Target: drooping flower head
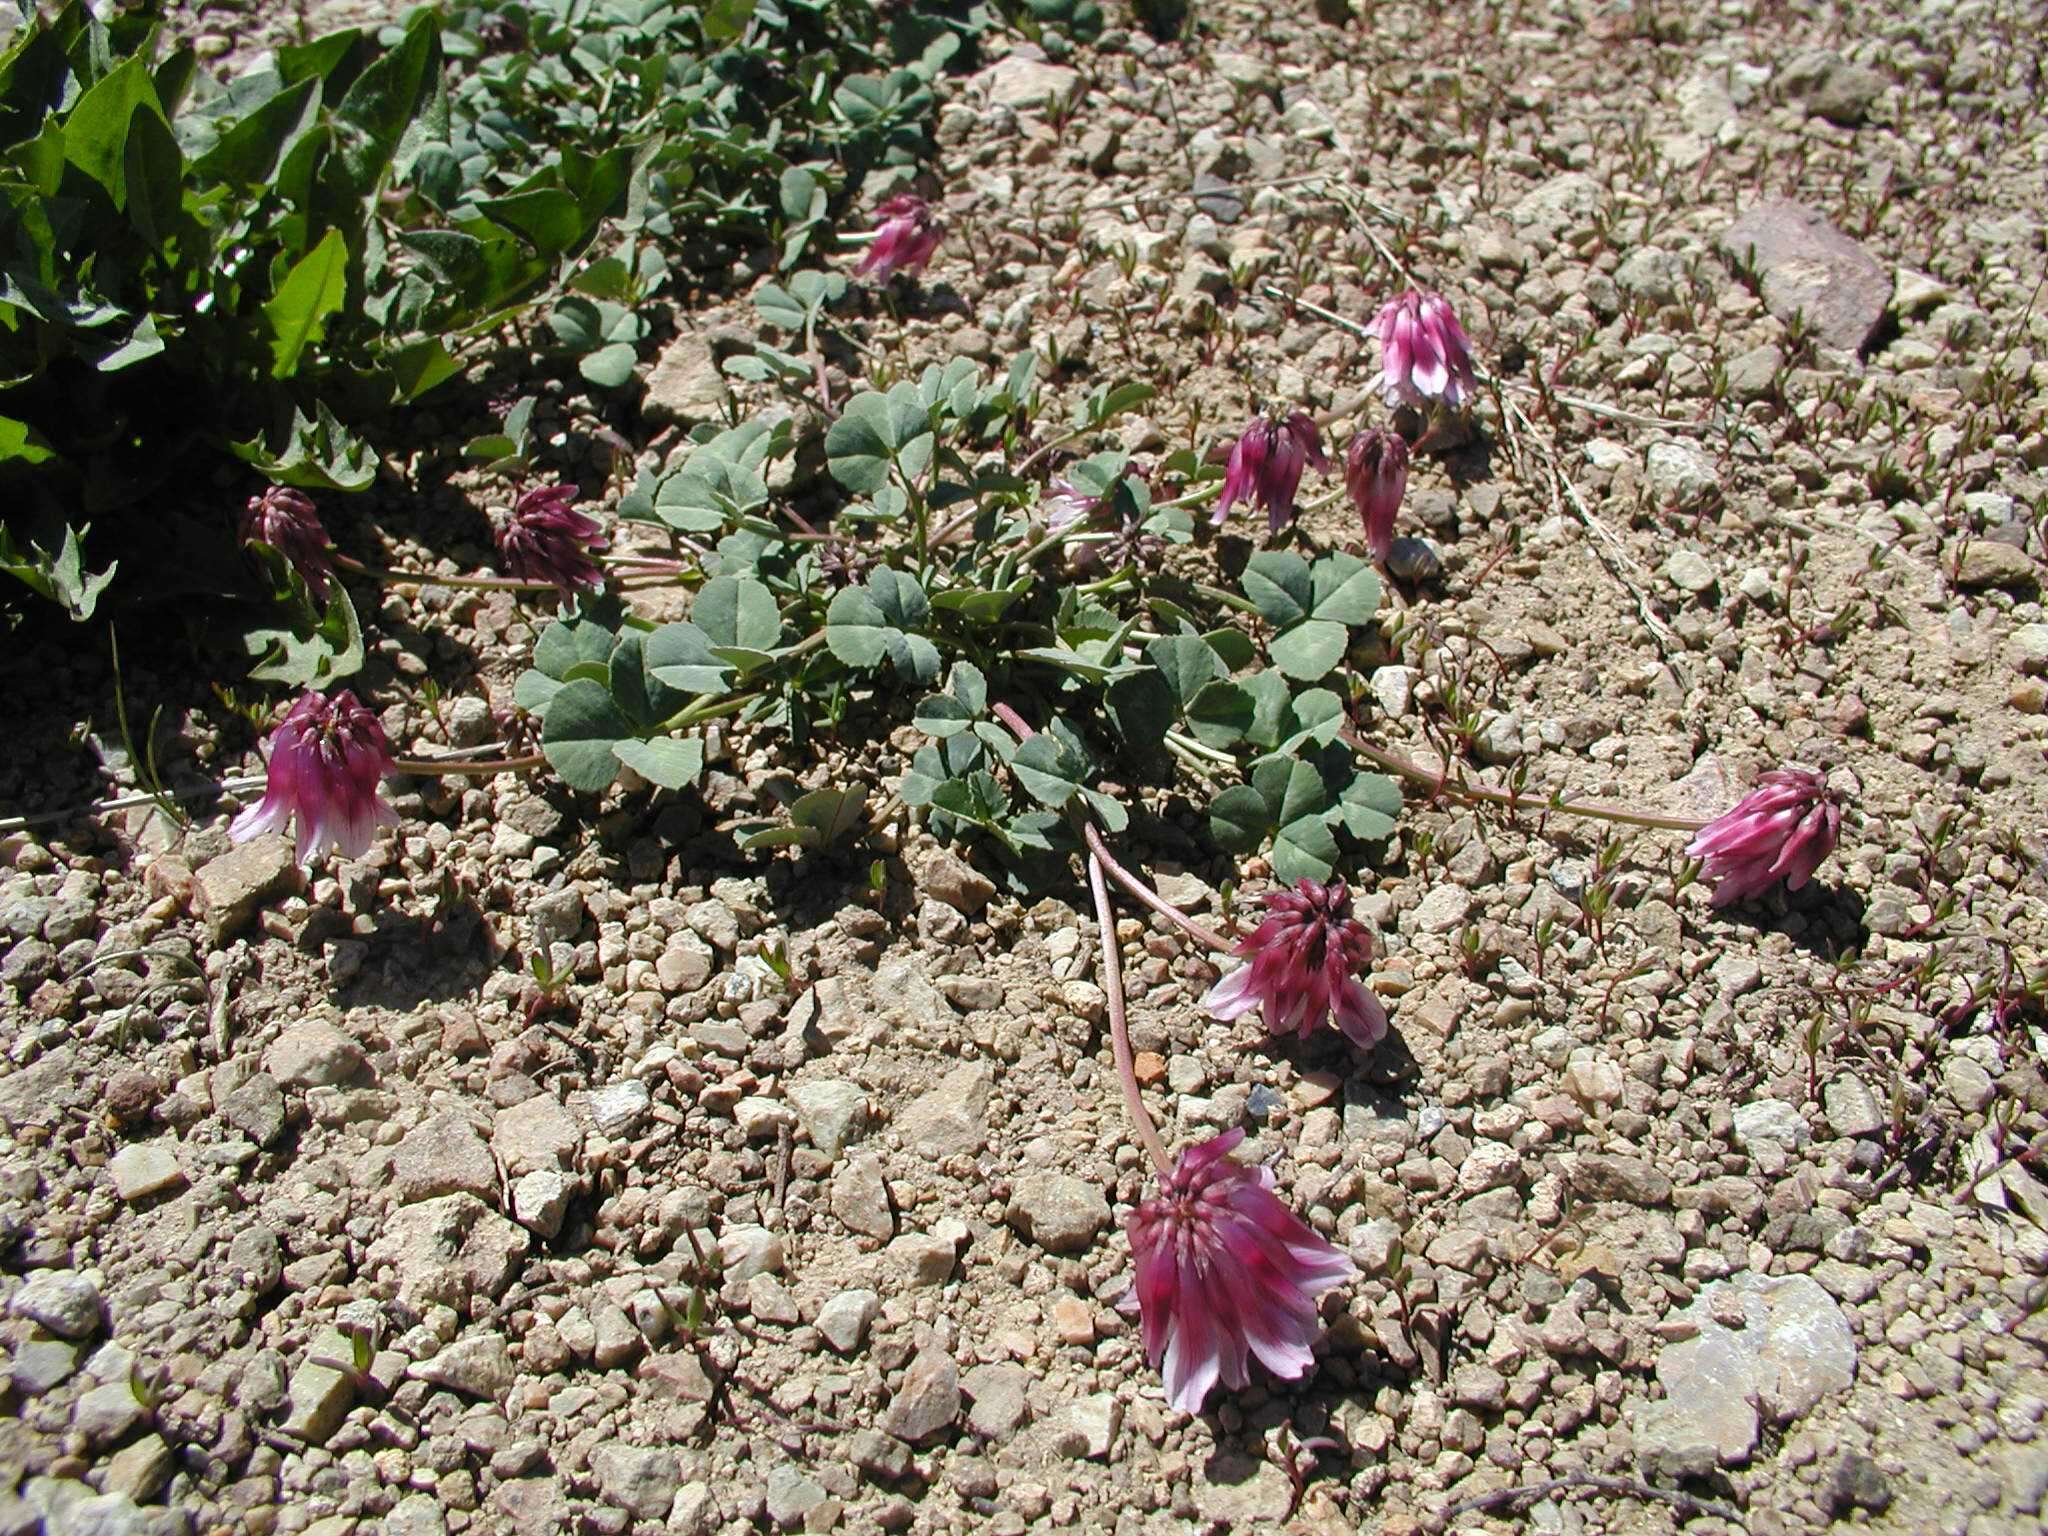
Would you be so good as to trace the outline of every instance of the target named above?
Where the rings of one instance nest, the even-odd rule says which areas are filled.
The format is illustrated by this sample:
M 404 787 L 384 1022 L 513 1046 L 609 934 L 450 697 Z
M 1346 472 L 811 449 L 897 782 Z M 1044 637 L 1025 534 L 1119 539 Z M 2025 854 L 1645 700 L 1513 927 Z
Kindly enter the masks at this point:
M 1219 527 L 1237 502 L 1245 499 L 1267 510 L 1270 532 L 1276 533 L 1293 518 L 1295 500 L 1305 466 L 1311 465 L 1323 473 L 1329 468 L 1315 423 L 1303 412 L 1296 411 L 1282 419 L 1261 416 L 1249 425 L 1233 447 L 1228 462 L 1224 486 L 1213 520 Z
M 1371 1048 L 1385 1035 L 1388 1020 L 1383 1007 L 1360 979 L 1375 951 L 1371 932 L 1353 916 L 1350 892 L 1342 880 L 1321 885 L 1303 878 L 1294 889 L 1269 892 L 1263 899 L 1269 915 L 1234 951 L 1250 962 L 1220 979 L 1205 996 L 1203 1006 L 1215 1017 L 1230 1020 L 1258 1008 L 1270 1033 L 1294 1032 L 1305 1039 L 1313 1028 L 1333 1016 L 1337 1025 L 1359 1048 Z
M 1369 551 L 1375 561 L 1384 565 L 1392 549 L 1396 517 L 1406 489 L 1409 452 L 1408 443 L 1399 433 L 1376 427 L 1352 437 L 1346 454 L 1345 481 L 1349 495 L 1361 518 Z
M 1082 491 L 1067 476 L 1059 476 L 1050 483 L 1049 493 L 1042 504 L 1046 529 L 1051 533 L 1062 532 L 1093 516 L 1104 500 L 1103 496 Z
M 248 500 L 242 520 L 243 543 L 258 543 L 276 552 L 302 577 L 315 599 L 325 600 L 334 569 L 328 555 L 333 546 L 312 500 L 300 490 L 272 485 Z
M 924 198 L 904 192 L 888 199 L 877 209 L 883 220 L 855 271 L 858 277 L 873 276 L 884 283 L 897 271 L 920 275 L 944 234 L 944 226 Z
M 294 816 L 297 823 L 297 856 L 304 865 L 330 845 L 350 859 L 365 853 L 377 825 L 397 823 L 397 816 L 378 794 L 379 783 L 395 766 L 380 722 L 345 688 L 328 697 L 308 690 L 287 713 L 270 737 L 267 785 L 263 799 L 237 816 L 229 828 L 231 840 L 241 842 L 267 832 L 281 831 Z
M 1245 1134 L 1235 1129 L 1183 1152 L 1158 1193 L 1138 1206 L 1126 1220 L 1135 1260 L 1134 1286 L 1121 1305 L 1138 1311 L 1147 1358 L 1162 1374 L 1170 1403 L 1185 1412 L 1197 1413 L 1212 1386 L 1246 1386 L 1248 1355 L 1253 1354 L 1277 1377 L 1295 1380 L 1314 1364 L 1311 1346 L 1319 1328 L 1315 1297 L 1353 1277 L 1356 1268 L 1347 1256 L 1316 1234 L 1274 1194 L 1271 1170 L 1246 1166 L 1227 1156 Z
M 610 546 L 597 521 L 572 509 L 579 493 L 574 485 L 560 484 L 528 490 L 518 498 L 513 510 L 499 521 L 494 532 L 505 567 L 520 580 L 551 583 L 567 598 L 578 588 L 602 588 L 604 573 L 591 554 Z
M 1384 305 L 1367 330 L 1379 339 L 1382 349 L 1380 388 L 1388 404 L 1421 405 L 1434 399 L 1455 410 L 1467 403 L 1477 391 L 1469 341 L 1446 300 L 1437 293 L 1411 289 Z
M 1687 847 L 1687 855 L 1703 860 L 1705 876 L 1715 883 L 1712 899 L 1715 906 L 1726 906 L 1760 894 L 1782 877 L 1789 890 L 1800 889 L 1837 844 L 1841 822 L 1841 803 L 1820 773 L 1801 768 L 1781 768 L 1761 774 L 1755 787 L 1729 811 L 1700 830 Z

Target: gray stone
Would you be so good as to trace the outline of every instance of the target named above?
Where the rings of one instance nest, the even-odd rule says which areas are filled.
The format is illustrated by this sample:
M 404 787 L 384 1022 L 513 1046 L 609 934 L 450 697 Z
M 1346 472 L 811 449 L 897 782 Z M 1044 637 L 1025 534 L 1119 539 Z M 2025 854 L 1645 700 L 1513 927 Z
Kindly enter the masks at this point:
M 2034 591 L 2039 585 L 2040 573 L 2035 561 L 2024 551 L 1999 540 L 1978 538 L 1969 541 L 1958 564 L 1956 578 L 1958 585 L 1971 590 L 1997 588 L 2023 592 Z
M 895 1234 L 895 1220 L 880 1162 L 872 1156 L 863 1155 L 850 1158 L 833 1176 L 829 1203 L 834 1216 L 851 1231 L 886 1240 Z
M 936 1088 L 913 1101 L 897 1119 L 896 1126 L 906 1143 L 930 1156 L 978 1155 L 987 1142 L 986 1114 L 993 1078 L 988 1065 L 977 1062 L 954 1069 Z
M 1740 354 L 1726 364 L 1726 379 L 1729 390 L 1738 401 L 1752 402 L 1769 398 L 1778 386 L 1785 359 L 1783 352 L 1774 345 L 1765 343 Z
M 1021 1366 L 1007 1361 L 977 1366 L 967 1372 L 962 1382 L 962 1388 L 971 1405 L 968 1416 L 968 1427 L 979 1437 L 999 1444 L 1009 1441 L 1027 1417 L 1030 1374 Z
M 1943 1069 L 1943 1087 L 1949 1098 L 1967 1114 L 1987 1109 L 1997 1095 L 1996 1082 L 1983 1065 L 1966 1057 L 1954 1056 L 1946 1062 Z
M 1837 1137 L 1865 1137 L 1874 1135 L 1885 1127 L 1886 1118 L 1870 1089 L 1852 1073 L 1830 1080 L 1823 1090 L 1823 1104 L 1830 1128 Z
M 1566 1182 L 1575 1193 L 1588 1200 L 1620 1202 L 1642 1206 L 1663 1205 L 1671 1199 L 1672 1181 L 1649 1160 L 1634 1157 L 1593 1154 L 1574 1154 L 1566 1160 L 1564 1168 Z
M 401 1499 L 382 1520 L 380 1536 L 445 1536 L 448 1524 L 440 1503 L 431 1494 L 415 1493 Z
M 1695 551 L 1681 547 L 1672 552 L 1665 563 L 1665 574 L 1679 590 L 1695 595 L 1705 594 L 1714 587 L 1718 578 L 1712 564 Z
M 600 1369 L 615 1369 L 630 1365 L 645 1349 L 646 1339 L 623 1308 L 607 1296 L 600 1294 L 591 1301 L 589 1308 L 593 1329 L 593 1360 Z M 761 1278 L 756 1272 L 751 1278 Z
M 591 1091 L 588 1100 L 589 1112 L 598 1130 L 609 1138 L 626 1134 L 636 1127 L 649 1111 L 651 1100 L 649 1089 L 643 1081 L 628 1078 Z
M 483 1333 L 457 1340 L 430 1359 L 412 1364 L 407 1370 L 407 1377 L 443 1386 L 471 1397 L 489 1401 L 499 1400 L 509 1392 L 516 1374 L 505 1340 L 496 1333 Z
M 15 1348 L 11 1374 L 14 1388 L 24 1398 L 41 1396 L 67 1380 L 77 1368 L 80 1351 L 76 1344 L 62 1339 L 31 1338 Z
M 25 1490 L 28 1503 L 42 1510 L 45 1536 L 157 1536 L 161 1533 L 189 1531 L 189 1518 L 160 1522 L 161 1512 L 142 1509 L 125 1494 L 109 1491 L 95 1495 L 82 1483 L 43 1477 L 31 1479 Z
M 733 1109 L 734 1120 L 748 1141 L 777 1140 L 785 1130 L 793 1129 L 798 1124 L 798 1117 L 789 1107 L 778 1099 L 762 1096 L 747 1096 L 738 1100 Z
M 576 1519 L 558 1477 L 525 1477 L 505 1481 L 492 1491 L 488 1504 L 493 1513 L 504 1517 L 513 1536 L 559 1536 L 576 1528 Z
M 1076 1252 L 1087 1248 L 1110 1221 L 1109 1207 L 1099 1185 L 1061 1174 L 1032 1174 L 1017 1181 L 1008 1207 L 1007 1222 L 1015 1231 L 1052 1253 Z
M 1782 97 L 1803 107 L 1809 115 L 1823 118 L 1839 126 L 1854 127 L 1862 123 L 1887 84 L 1885 78 L 1872 69 L 1848 62 L 1829 50 L 1811 50 L 1796 56 L 1778 70 L 1772 84 Z
M 581 1144 L 581 1132 L 571 1112 L 551 1096 L 540 1094 L 497 1112 L 490 1142 L 491 1151 L 513 1179 L 535 1169 L 571 1169 Z
M 349 1410 L 353 1400 L 353 1386 L 348 1375 L 340 1368 L 308 1359 L 292 1374 L 282 1429 L 283 1433 L 311 1444 L 322 1444 L 331 1436 Z
M 116 1192 L 122 1199 L 131 1202 L 140 1201 L 182 1186 L 187 1180 L 174 1151 L 175 1140 L 167 1138 L 157 1141 L 132 1144 L 115 1153 L 106 1166 Z
M 540 895 L 529 902 L 528 913 L 536 948 L 543 953 L 551 951 L 556 944 L 573 944 L 581 930 L 585 914 L 585 905 L 581 891 L 572 887 Z
M 231 1092 L 220 1104 L 220 1112 L 227 1121 L 260 1147 L 267 1147 L 283 1133 L 286 1120 L 286 1102 L 276 1079 L 267 1073 L 259 1072 Z
M 1195 1501 L 1197 1512 L 1215 1528 L 1231 1531 L 1279 1530 L 1287 1520 L 1295 1499 L 1294 1487 L 1283 1470 L 1269 1459 L 1247 1457 L 1239 1452 L 1219 1451 L 1204 1463 L 1202 1478 L 1196 1480 Z
M 512 1212 L 516 1220 L 545 1241 L 551 1241 L 559 1235 L 578 1185 L 567 1175 L 553 1168 L 537 1168 L 521 1176 L 513 1185 L 511 1193 Z
M 281 835 L 269 833 L 233 846 L 196 870 L 193 883 L 193 907 L 206 924 L 209 941 L 215 945 L 249 925 L 261 906 L 284 891 L 295 888 L 301 875 L 293 859 L 292 845 Z
M 2048 671 L 2048 623 L 2032 623 L 2017 626 L 2012 634 L 2011 650 L 2014 663 L 2024 674 L 2039 675 Z
M 1060 1419 L 1056 1442 L 1060 1450 L 1071 1457 L 1098 1460 L 1108 1460 L 1121 1422 L 1122 1406 L 1113 1393 L 1101 1392 L 1086 1395 L 1067 1405 Z
M 1070 68 L 1012 54 L 985 68 L 968 82 L 970 88 L 978 87 L 991 105 L 1020 111 L 1069 101 L 1080 87 L 1080 75 Z
M 85 1437 L 96 1451 L 121 1441 L 147 1417 L 147 1411 L 128 1382 L 122 1381 L 93 1388 L 82 1395 L 73 1408 L 72 1429 Z
M 687 330 L 666 346 L 648 376 L 641 408 L 642 418 L 652 425 L 678 424 L 686 429 L 706 423 L 724 423 L 732 396 L 709 341 Z
M 965 916 L 972 917 L 981 912 L 995 892 L 994 884 L 950 850 L 938 849 L 927 855 L 917 867 L 917 888 Z
M 1803 1116 L 1796 1106 L 1781 1100 L 1766 1098 L 1735 1107 L 1732 1114 L 1735 1141 L 1738 1146 L 1748 1148 L 1759 1142 L 1771 1141 L 1792 1151 L 1803 1147 L 1810 1141 L 1811 1132 Z
M 1448 883 L 1439 883 L 1432 886 L 1417 904 L 1410 915 L 1413 929 L 1420 933 L 1446 934 L 1462 926 L 1471 911 L 1471 896 L 1459 886 Z
M 784 1264 L 784 1251 L 781 1237 L 762 1226 L 751 1223 L 727 1228 L 720 1236 L 718 1242 L 722 1274 L 726 1280 L 747 1280 L 757 1273 L 780 1273 Z
M 156 1498 L 169 1482 L 176 1465 L 173 1451 L 161 1435 L 152 1433 L 117 1451 L 102 1464 L 102 1492 L 143 1504 Z
M 765 1504 L 767 1516 L 778 1529 L 788 1531 L 799 1529 L 809 1514 L 825 1502 L 829 1496 L 825 1488 L 790 1463 L 779 1463 L 770 1470 L 766 1479 Z
M 1684 264 L 1674 254 L 1655 247 L 1640 247 L 1630 252 L 1613 274 L 1613 281 L 1621 291 L 1660 306 L 1675 303 L 1685 278 Z
M 495 1206 L 498 1196 L 498 1172 L 490 1150 L 469 1120 L 450 1113 L 431 1117 L 404 1136 L 395 1149 L 393 1161 L 394 1187 L 400 1202 L 409 1203 L 465 1192 Z
M 14 1315 L 32 1320 L 52 1333 L 68 1339 L 82 1339 L 97 1331 L 101 1321 L 101 1300 L 95 1285 L 84 1276 L 72 1270 L 44 1270 L 33 1275 L 13 1296 L 9 1309 Z
M 839 1293 L 827 1301 L 819 1310 L 814 1324 L 829 1346 L 842 1355 L 849 1355 L 860 1348 L 879 1309 L 879 1298 L 876 1292 L 866 1289 L 856 1289 Z
M 397 1208 L 391 1215 L 382 1234 L 370 1245 L 367 1257 L 371 1268 L 386 1264 L 396 1271 L 399 1301 L 416 1311 L 438 1302 L 463 1311 L 474 1301 L 495 1300 L 510 1283 L 529 1247 L 527 1232 L 494 1213 L 473 1195 L 456 1194 Z
M 590 1454 L 590 1465 L 601 1494 L 607 1502 L 642 1519 L 665 1519 L 677 1495 L 681 1482 L 677 1458 L 671 1450 L 608 1443 L 597 1446 Z
M 666 1518 L 669 1536 L 710 1536 L 717 1522 L 717 1503 L 709 1485 L 702 1481 L 693 1481 L 680 1486 Z
M 1670 1476 L 1696 1475 L 1745 1462 L 1756 1447 L 1760 1412 L 1774 1424 L 1787 1425 L 1810 1411 L 1824 1397 L 1854 1384 L 1857 1348 L 1846 1315 L 1820 1284 L 1806 1274 L 1772 1278 L 1750 1272 L 1705 1288 L 1677 1318 L 1696 1327 L 1697 1333 L 1664 1348 L 1655 1367 L 1667 1397 L 1638 1409 L 1633 1429 L 1637 1455 L 1647 1469 Z M 1745 1326 L 1734 1330 L 1717 1320 L 1731 1310 L 1741 1315 Z
M 282 1086 L 302 1089 L 349 1084 L 363 1073 L 368 1062 L 359 1043 L 327 1022 L 311 1020 L 288 1027 L 264 1054 L 265 1070 Z
M 1720 481 L 1710 461 L 1692 443 L 1658 442 L 1650 444 L 1645 457 L 1645 477 L 1649 488 L 1661 503 L 1686 512 L 1714 505 L 1721 495 Z
M 820 1079 L 791 1084 L 788 1091 L 799 1121 L 814 1147 L 827 1158 L 836 1158 L 844 1148 L 866 1134 L 869 1116 L 866 1093 L 856 1083 L 838 1079 Z
M 1753 253 L 1763 300 L 1771 312 L 1785 322 L 1802 313 L 1823 345 L 1845 352 L 1860 352 L 1870 343 L 1890 304 L 1892 284 L 1881 266 L 1863 247 L 1827 221 L 1818 211 L 1790 199 L 1774 198 L 1759 203 L 1743 214 L 1721 237 L 1721 249 L 1736 260 L 1748 261 Z
M 865 1428 L 856 1431 L 847 1441 L 847 1455 L 853 1464 L 872 1478 L 887 1482 L 898 1481 L 908 1474 L 912 1466 L 912 1453 L 902 1442 L 878 1430 Z
M 959 1415 L 962 1400 L 957 1367 L 951 1355 L 930 1346 L 915 1355 L 891 1404 L 883 1425 L 888 1433 L 912 1445 L 921 1445 L 950 1428 Z
M 1523 196 L 1512 210 L 1512 222 L 1518 226 L 1541 226 L 1552 231 L 1564 231 L 1591 222 L 1602 202 L 1602 186 L 1594 178 L 1582 172 L 1573 171 L 1557 175 Z

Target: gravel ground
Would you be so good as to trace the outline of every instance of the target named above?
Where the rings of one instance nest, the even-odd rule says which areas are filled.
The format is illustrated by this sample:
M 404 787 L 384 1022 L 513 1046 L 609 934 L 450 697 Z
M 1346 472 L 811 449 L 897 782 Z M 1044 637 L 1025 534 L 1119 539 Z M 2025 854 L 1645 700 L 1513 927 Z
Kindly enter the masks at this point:
M 1141 453 L 1230 432 L 1267 397 L 1301 403 L 1338 442 L 1379 415 L 1362 323 L 1408 273 L 1449 295 L 1495 376 L 1474 437 L 1418 459 L 1401 528 L 1434 551 L 1370 675 L 1375 735 L 1420 754 L 1456 738 L 1490 774 L 1685 814 L 1714 814 L 1777 761 L 1822 767 L 1855 807 L 1839 851 L 1808 890 L 1731 914 L 1677 880 L 1679 840 L 1421 806 L 1359 887 L 1394 1033 L 1362 1064 L 1337 1037 L 1260 1051 L 1197 1007 L 1215 969 L 1162 926 L 1119 922 L 1141 1076 L 1171 1141 L 1245 1125 L 1286 1197 L 1364 1271 L 1326 1299 L 1318 1370 L 1173 1412 L 1118 1302 L 1130 1279 L 1121 1221 L 1147 1182 L 1110 1075 L 1092 921 L 1080 892 L 1026 906 L 921 832 L 884 836 L 885 890 L 858 868 L 742 859 L 722 830 L 792 779 L 894 780 L 919 738 L 908 728 L 825 765 L 728 739 L 701 800 L 614 793 L 600 805 L 514 778 L 399 784 L 402 825 L 362 860 L 300 874 L 277 839 L 229 847 L 226 803 L 181 832 L 147 811 L 43 824 L 0 841 L 0 1531 L 270 1533 L 1407 1530 L 1999 1532 L 2040 1528 L 2048 1191 L 2018 1156 L 2048 1130 L 2042 1000 L 2048 631 L 2038 598 L 2048 504 L 2039 9 L 2019 4 L 1370 7 L 1340 30 L 1292 1 L 1203 7 L 1200 40 L 1166 47 L 1118 30 L 1064 64 L 1012 42 L 948 84 L 934 184 L 952 229 L 918 294 L 855 325 L 874 360 L 1046 356 L 1059 398 L 1134 376 L 1160 392 L 1122 441 Z M 499 734 L 536 619 L 504 598 L 433 588 L 384 598 L 363 693 L 406 746 L 475 746 Z M 0 812 L 74 806 L 125 781 L 97 645 L 32 629 L 4 667 L 21 749 L 0 768 Z M 544 378 L 555 462 L 597 488 L 596 426 L 649 438 L 721 410 L 715 370 L 750 312 L 740 290 L 679 324 L 639 421 L 607 422 L 570 383 Z M 486 564 L 485 488 L 427 452 L 334 530 L 358 555 L 455 571 Z M 252 771 L 254 733 L 203 686 L 204 625 L 190 622 L 124 673 L 131 709 L 166 700 L 173 783 Z M 1131 851 L 1197 910 L 1261 878 L 1206 851 L 1192 806 L 1166 804 Z M 1351 513 L 1311 476 L 1311 534 L 1355 543 Z M 525 957 L 540 951 L 574 980 L 532 1019 Z M 478 430 L 457 401 L 421 437 Z

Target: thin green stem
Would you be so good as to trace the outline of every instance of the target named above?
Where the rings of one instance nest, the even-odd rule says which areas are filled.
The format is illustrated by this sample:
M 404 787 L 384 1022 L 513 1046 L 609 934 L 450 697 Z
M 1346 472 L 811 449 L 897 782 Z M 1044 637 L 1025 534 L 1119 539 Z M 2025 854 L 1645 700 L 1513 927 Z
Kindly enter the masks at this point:
M 1193 583 L 1194 590 L 1213 601 L 1240 612 L 1254 616 L 1260 616 L 1260 612 L 1255 604 L 1243 596 L 1201 583 Z

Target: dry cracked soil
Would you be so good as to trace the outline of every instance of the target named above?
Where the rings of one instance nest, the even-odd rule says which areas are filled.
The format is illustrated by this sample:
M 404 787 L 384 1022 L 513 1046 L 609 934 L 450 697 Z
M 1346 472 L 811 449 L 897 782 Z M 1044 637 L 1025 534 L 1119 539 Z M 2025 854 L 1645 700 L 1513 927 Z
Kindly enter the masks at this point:
M 802 783 L 894 781 L 919 738 L 906 724 L 817 762 L 741 733 L 724 737 L 702 795 L 577 797 L 533 777 L 398 782 L 400 825 L 360 860 L 297 871 L 281 841 L 229 846 L 230 796 L 178 829 L 150 811 L 79 812 L 129 784 L 98 644 L 30 628 L 4 664 L 16 739 L 0 769 L 0 812 L 44 817 L 0 846 L 0 1532 L 439 1536 L 440 1532 L 1079 1531 L 2002 1532 L 2039 1529 L 2048 1480 L 2042 1077 L 2048 632 L 2038 594 L 2048 505 L 2040 7 L 2017 2 L 1362 5 L 1345 21 L 1282 1 L 1200 5 L 1191 39 L 1159 44 L 1123 22 L 1061 60 L 1008 35 L 944 83 L 931 185 L 950 230 L 923 283 L 859 308 L 841 370 L 1039 351 L 1056 401 L 1129 377 L 1159 389 L 1120 441 L 1141 456 L 1227 433 L 1269 397 L 1302 404 L 1337 442 L 1380 415 L 1362 322 L 1410 276 L 1451 296 L 1491 377 L 1471 429 L 1418 456 L 1402 521 L 1413 571 L 1367 675 L 1369 730 L 1418 756 L 1455 746 L 1471 773 L 1697 816 L 1785 759 L 1823 768 L 1852 805 L 1840 848 L 1807 890 L 1727 911 L 1679 877 L 1681 838 L 1411 799 L 1400 834 L 1353 880 L 1394 1032 L 1366 1059 L 1328 1038 L 1267 1048 L 1199 1009 L 1214 964 L 1127 908 L 1117 928 L 1145 1092 L 1173 1142 L 1243 1125 L 1285 1197 L 1362 1271 L 1325 1301 L 1316 1370 L 1172 1411 L 1119 1302 L 1131 1278 L 1122 1221 L 1147 1185 L 1111 1076 L 1095 924 L 1081 887 L 1026 903 L 914 826 L 876 832 L 881 868 L 738 854 L 724 828 Z M 500 595 L 433 587 L 383 596 L 362 691 L 403 748 L 475 747 L 497 735 L 540 615 Z M 545 358 L 532 361 L 555 465 L 595 494 L 617 449 L 722 413 L 757 270 L 680 314 L 639 416 L 610 420 Z M 451 573 L 488 564 L 479 481 L 411 464 L 335 528 L 362 555 Z M 174 785 L 256 771 L 256 740 L 164 647 L 127 668 L 130 702 L 167 701 Z M 1204 841 L 1197 806 L 1168 802 L 1140 820 L 1127 851 L 1204 914 L 1266 882 Z M 289 18 L 209 4 L 184 16 L 203 53 L 228 65 L 288 32 Z M 1310 476 L 1308 536 L 1357 543 L 1335 480 Z M 528 1017 L 531 953 L 570 977 L 557 1006 Z M 1202 558 L 1243 559 L 1235 529 Z

